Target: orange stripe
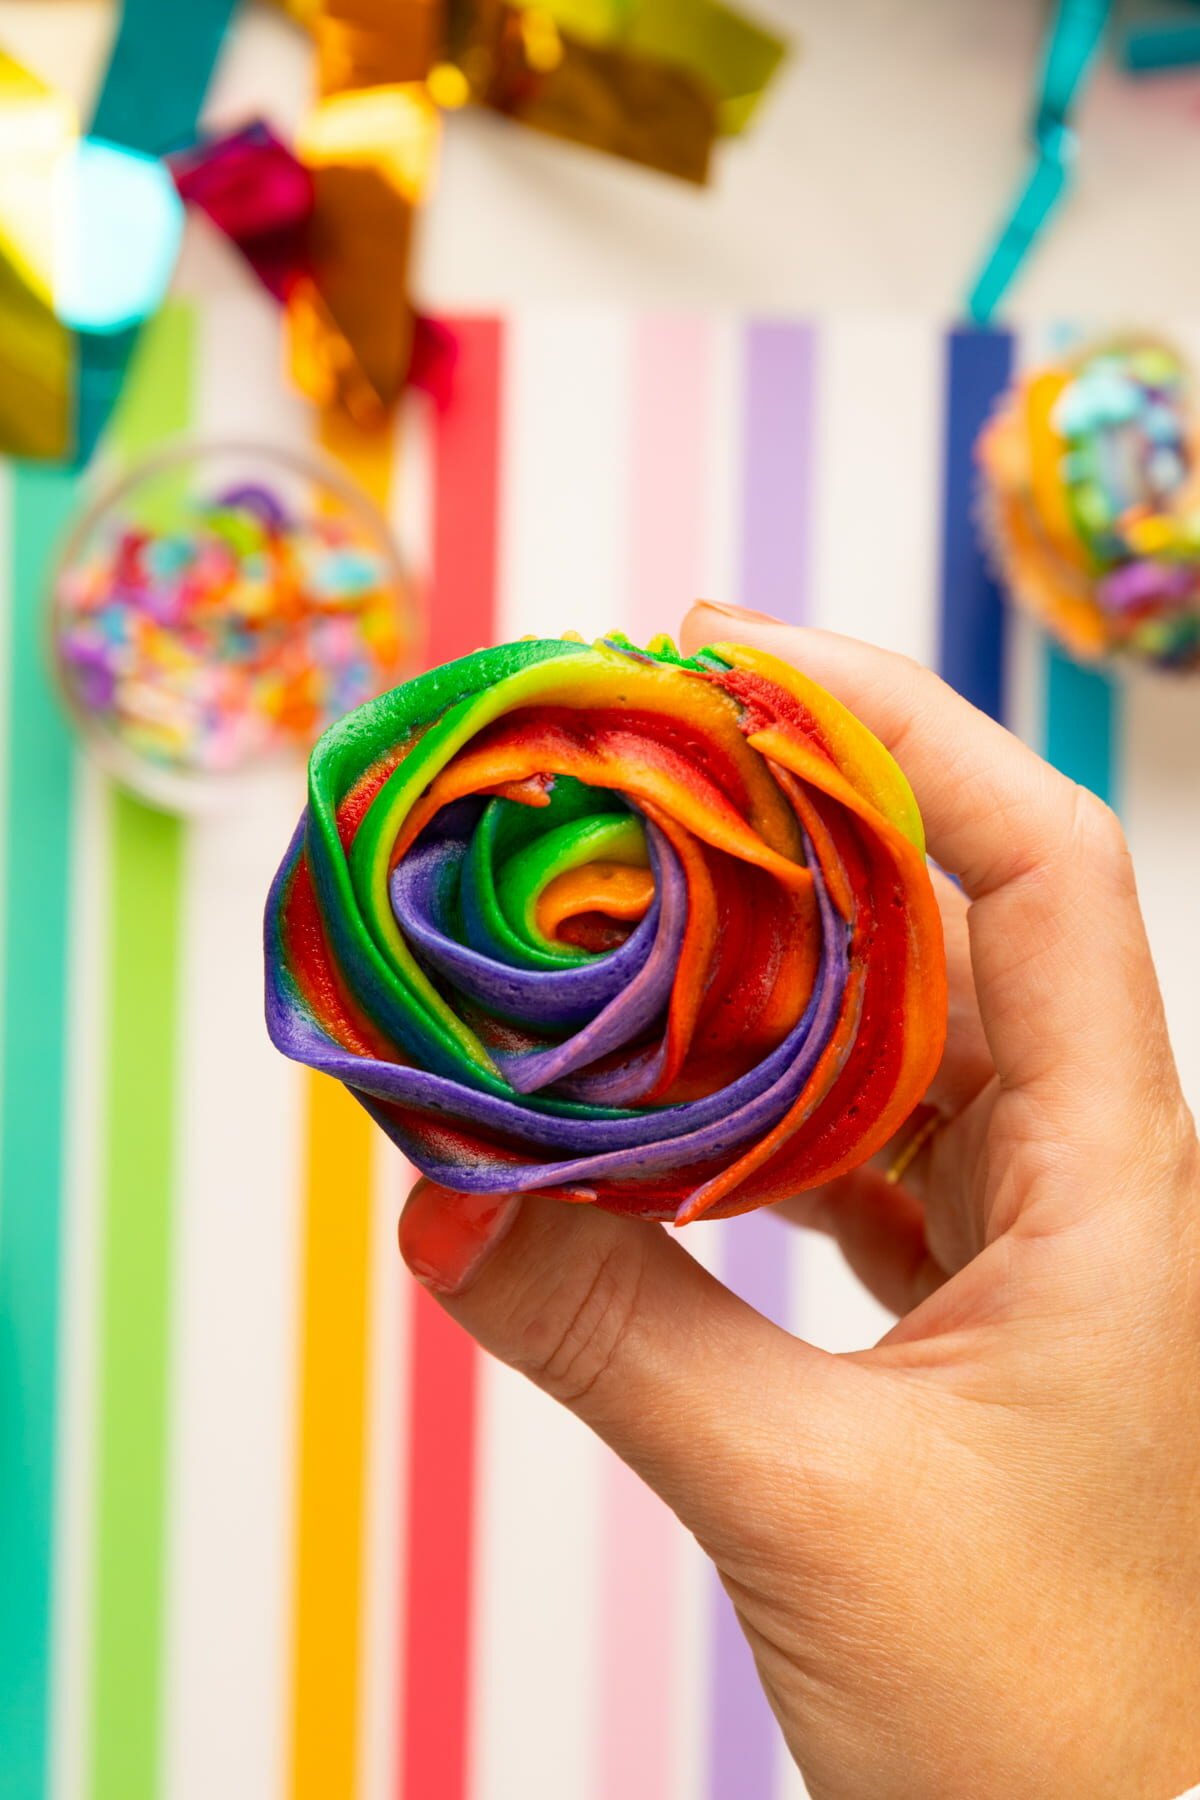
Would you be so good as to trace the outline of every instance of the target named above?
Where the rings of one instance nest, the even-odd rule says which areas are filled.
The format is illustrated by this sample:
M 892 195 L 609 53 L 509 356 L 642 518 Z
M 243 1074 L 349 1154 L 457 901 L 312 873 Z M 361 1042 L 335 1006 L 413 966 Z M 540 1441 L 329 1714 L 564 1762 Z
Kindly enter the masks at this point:
M 309 1071 L 305 1083 L 305 1211 L 289 1785 L 291 1800 L 352 1800 L 356 1790 L 362 1675 L 361 1629 L 364 1576 L 365 1488 L 372 1129 L 369 1117 L 337 1082 Z M 393 433 L 360 433 L 341 420 L 326 418 L 319 432 L 324 449 L 384 508 L 392 479 Z

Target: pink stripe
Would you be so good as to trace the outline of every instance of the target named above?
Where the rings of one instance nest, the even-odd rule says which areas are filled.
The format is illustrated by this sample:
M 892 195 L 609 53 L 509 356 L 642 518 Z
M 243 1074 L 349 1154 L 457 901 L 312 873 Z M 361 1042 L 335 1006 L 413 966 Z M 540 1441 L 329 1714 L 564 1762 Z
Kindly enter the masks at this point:
M 674 1715 L 671 1688 L 680 1661 L 674 1652 L 679 1528 L 659 1499 L 614 1458 L 607 1459 L 602 1494 L 600 1718 L 612 1725 L 600 1734 L 597 1792 L 627 1800 L 667 1800 L 675 1790 L 677 1753 L 669 1723 Z M 701 557 L 705 474 L 705 438 L 709 396 L 710 332 L 702 320 L 653 316 L 635 326 L 633 349 L 632 490 L 630 503 L 631 611 L 626 627 L 636 642 L 666 628 L 676 635 L 680 618 L 696 594 Z
M 630 554 L 630 587 L 633 615 L 629 630 L 635 641 L 665 629 L 675 635 L 682 615 L 698 595 L 703 538 L 705 451 L 711 363 L 711 331 L 704 319 L 652 315 L 635 326 L 633 353 L 634 396 Z
M 602 1698 L 597 1717 L 604 1722 L 599 1739 L 597 1793 L 627 1800 L 667 1800 L 674 1791 L 675 1748 L 670 1727 L 676 1709 L 671 1704 L 671 1680 L 678 1659 L 673 1655 L 679 1526 L 664 1504 L 624 1465 L 613 1456 L 606 1458 L 601 1496 L 602 1513 L 600 1681 Z

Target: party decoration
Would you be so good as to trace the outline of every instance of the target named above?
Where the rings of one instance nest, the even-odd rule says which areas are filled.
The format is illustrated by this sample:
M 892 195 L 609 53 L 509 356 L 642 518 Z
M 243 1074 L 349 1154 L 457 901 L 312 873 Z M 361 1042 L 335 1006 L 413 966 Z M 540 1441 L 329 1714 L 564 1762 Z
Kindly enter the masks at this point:
M 122 0 L 116 37 L 90 122 L 90 137 L 139 156 L 158 158 L 190 142 L 237 0 L 190 0 L 187 5 L 162 6 L 159 0 Z M 74 453 L 77 462 L 86 461 L 91 455 L 118 396 L 136 339 L 138 319 L 132 319 L 124 330 L 82 333 L 79 338 Z M 142 253 L 154 261 L 156 248 L 146 234 L 150 215 L 144 210 L 140 220 Z M 120 257 L 124 243 L 120 235 L 99 240 L 110 257 Z M 157 246 L 157 260 L 168 270 L 172 255 L 166 243 Z M 122 202 L 115 196 L 110 207 L 118 211 Z M 126 170 L 118 178 L 124 186 L 130 179 Z
M 760 652 L 724 643 L 684 661 L 665 638 L 643 651 L 616 635 L 589 647 L 576 639 L 530 640 L 481 651 L 421 676 L 332 727 L 311 756 L 308 806 L 271 891 L 266 914 L 267 1020 L 274 1043 L 288 1055 L 342 1079 L 414 1165 L 452 1187 L 484 1193 L 531 1190 L 676 1223 L 744 1211 L 855 1167 L 886 1141 L 921 1097 L 941 1055 L 947 1002 L 940 920 L 926 868 L 921 823 L 910 789 L 890 755 L 836 700 L 795 670 Z
M 330 722 L 397 680 L 410 635 L 401 579 L 381 520 L 332 470 L 266 453 L 200 451 L 138 471 L 83 521 L 66 553 L 56 585 L 53 643 L 60 683 L 71 711 L 116 772 L 160 802 L 186 804 L 199 790 L 173 778 L 221 776 L 288 749 L 307 748 Z
M 157 310 L 164 297 L 176 260 L 183 227 L 183 210 L 168 173 L 157 159 L 88 137 L 72 146 L 53 210 L 56 245 L 56 309 L 62 322 L 77 331 L 107 334 L 128 330 Z
M 182 230 L 182 208 L 159 155 L 190 139 L 234 0 L 194 0 L 186 7 L 164 8 L 154 0 L 126 0 L 89 134 L 81 136 L 74 106 L 10 57 L 0 54 L 0 453 L 86 461 L 116 400 L 138 327 L 161 304 L 175 262 Z
M 1168 11 L 1157 6 L 1149 19 L 1138 18 L 1124 27 L 1120 44 L 1121 62 L 1127 71 L 1139 75 L 1178 70 L 1200 62 L 1200 21 L 1196 0 L 1184 0 Z
M 1075 105 L 1102 41 L 1111 9 L 1111 0 L 1058 0 L 1042 61 L 1031 126 L 1033 162 L 1010 212 L 971 287 L 967 300 L 968 313 L 977 323 L 988 323 L 1023 264 L 1024 260 L 1064 196 L 1075 163 L 1076 137 L 1072 122 Z
M 415 316 L 409 281 L 415 211 L 429 190 L 436 144 L 436 110 L 422 83 L 407 81 L 324 93 L 301 131 L 296 147 L 313 180 L 315 203 L 309 238 L 310 270 L 290 290 L 288 301 L 293 373 L 301 389 L 322 406 L 340 408 L 359 426 L 370 428 L 383 422 L 405 385 L 411 361 Z M 328 49 L 322 75 L 332 84 L 342 64 Z
M 266 122 L 256 121 L 236 131 L 207 138 L 170 159 L 171 173 L 181 198 L 204 213 L 215 227 L 234 244 L 265 288 L 277 299 L 284 302 L 308 266 L 308 232 L 314 205 L 313 176 Z
M 69 443 L 72 377 L 70 334 L 56 313 L 54 293 L 54 199 L 56 179 L 73 142 L 77 121 L 69 103 L 10 56 L 0 52 L 0 454 L 48 458 L 63 455 Z
M 363 427 L 384 419 L 413 370 L 415 320 L 409 278 L 416 214 L 432 187 L 441 111 L 477 103 L 530 127 L 694 181 L 706 180 L 713 141 L 746 125 L 784 53 L 781 41 L 713 0 L 555 0 L 534 6 L 499 0 L 389 0 L 284 0 L 286 10 L 314 31 L 318 56 L 318 99 L 297 140 L 298 155 L 313 176 L 315 195 L 308 267 L 287 292 L 293 372 L 300 388 L 323 406 L 338 406 Z
M 1027 375 L 1009 392 L 980 439 L 978 452 L 984 485 L 984 518 L 989 541 L 1013 594 L 1082 661 L 1118 656 L 1178 669 L 1200 665 L 1200 488 L 1188 374 L 1176 353 L 1159 342 L 1130 339 L 1106 344 Z
M 31 164 L 41 173 L 40 228 L 57 219 L 59 283 L 48 275 L 49 252 L 33 262 L 13 245 L 0 198 L 0 353 L 12 371 L 0 409 L 0 447 L 35 455 L 90 456 L 119 391 L 138 327 L 163 298 L 178 248 L 182 220 L 160 157 L 172 156 L 175 186 L 236 244 L 266 288 L 286 305 L 294 376 L 308 397 L 368 430 L 382 424 L 410 378 L 444 394 L 448 367 L 413 306 L 409 280 L 415 217 L 432 184 L 441 111 L 476 102 L 533 128 L 695 181 L 706 180 L 713 141 L 746 125 L 783 55 L 783 42 L 714 0 L 556 0 L 534 6 L 511 0 L 279 0 L 317 40 L 318 96 L 292 151 L 263 123 L 196 143 L 196 121 L 236 0 L 192 0 L 188 7 L 164 8 L 154 0 L 126 0 L 88 138 L 73 147 L 68 181 L 53 183 L 51 164 L 77 135 L 73 116 L 9 58 L 0 63 L 0 106 L 13 123 L 21 188 Z M 39 111 L 55 118 L 53 156 L 35 123 Z

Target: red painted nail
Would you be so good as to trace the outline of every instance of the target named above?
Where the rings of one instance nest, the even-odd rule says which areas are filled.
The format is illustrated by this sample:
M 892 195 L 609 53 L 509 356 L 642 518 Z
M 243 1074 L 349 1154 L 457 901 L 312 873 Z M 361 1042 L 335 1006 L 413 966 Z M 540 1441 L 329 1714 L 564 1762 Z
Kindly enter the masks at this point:
M 421 1179 L 411 1193 L 399 1221 L 399 1246 L 403 1259 L 414 1277 L 430 1290 L 446 1295 L 458 1293 L 472 1280 L 514 1223 L 520 1202 L 519 1196 L 463 1194 Z

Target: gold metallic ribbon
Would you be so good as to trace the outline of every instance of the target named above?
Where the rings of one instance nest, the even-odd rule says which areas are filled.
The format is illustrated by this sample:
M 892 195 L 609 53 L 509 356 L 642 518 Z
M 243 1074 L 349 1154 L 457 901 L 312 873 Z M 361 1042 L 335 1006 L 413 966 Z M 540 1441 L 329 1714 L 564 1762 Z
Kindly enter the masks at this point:
M 49 459 L 65 455 L 71 438 L 72 335 L 55 315 L 53 284 L 54 249 L 53 224 L 56 183 L 78 127 L 71 104 L 9 56 L 0 51 L 0 454 Z
M 531 129 L 598 149 L 696 183 L 707 180 L 715 138 L 739 131 L 748 121 L 785 52 L 780 40 L 713 0 L 283 0 L 276 3 L 313 33 L 317 48 L 317 99 L 296 146 L 314 176 L 313 272 L 288 301 L 293 372 L 301 388 L 323 406 L 341 408 L 360 427 L 382 422 L 405 384 L 412 353 L 414 314 L 408 281 L 416 213 L 434 180 L 440 111 L 470 104 L 483 105 Z

